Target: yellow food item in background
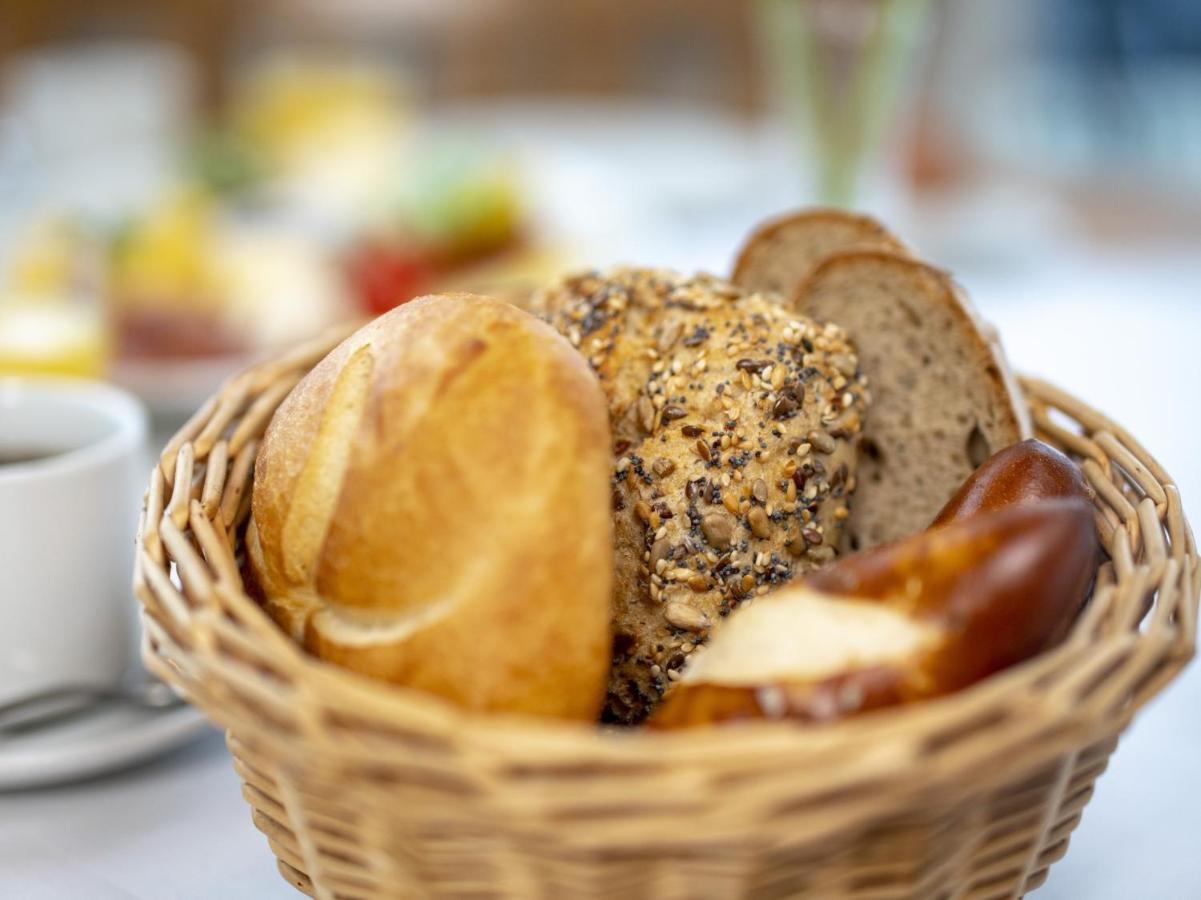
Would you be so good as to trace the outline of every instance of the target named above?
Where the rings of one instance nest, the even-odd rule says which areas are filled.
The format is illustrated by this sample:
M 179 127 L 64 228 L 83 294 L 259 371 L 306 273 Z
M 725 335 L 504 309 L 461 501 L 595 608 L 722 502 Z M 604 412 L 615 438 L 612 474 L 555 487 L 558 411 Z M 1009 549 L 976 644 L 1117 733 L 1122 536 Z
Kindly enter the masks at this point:
M 76 249 L 67 225 L 59 219 L 49 219 L 36 223 L 29 236 L 15 247 L 9 269 L 9 285 L 11 290 L 30 297 L 55 297 L 71 291 L 76 264 Z
M 269 166 L 279 171 L 291 168 L 317 151 L 343 139 L 347 132 L 394 132 L 403 119 L 404 98 L 395 77 L 382 68 L 363 64 L 293 60 L 265 66 L 246 82 L 235 101 L 233 120 L 235 132 L 267 160 Z
M 64 215 L 44 214 L 35 218 L 28 227 L 7 250 L 7 260 L 1 293 L 31 301 L 42 300 L 57 301 L 82 295 L 98 298 L 103 280 L 103 261 L 96 242 L 76 220 Z
M 193 310 L 212 310 L 221 306 L 220 283 L 215 257 L 218 212 L 213 198 L 198 189 L 185 188 L 170 192 L 142 217 L 130 224 L 114 245 L 111 272 L 112 294 L 118 305 L 128 308 L 163 307 Z
M 102 262 L 96 246 L 79 224 L 68 217 L 47 215 L 36 219 L 10 249 L 0 290 L 0 375 L 64 375 L 96 378 L 106 373 L 111 353 L 111 343 L 101 296 L 103 279 Z
M 403 167 L 402 137 L 409 130 L 410 106 L 402 80 L 386 66 L 355 61 L 317 60 L 301 57 L 286 57 L 260 67 L 237 87 L 229 124 L 231 140 L 259 164 L 260 189 L 307 230 L 326 235 L 345 236 L 353 233 Z
M 111 349 L 107 330 L 100 310 L 73 303 L 9 298 L 0 300 L 0 375 L 22 375 L 51 374 L 95 378 L 103 375 L 108 366 Z

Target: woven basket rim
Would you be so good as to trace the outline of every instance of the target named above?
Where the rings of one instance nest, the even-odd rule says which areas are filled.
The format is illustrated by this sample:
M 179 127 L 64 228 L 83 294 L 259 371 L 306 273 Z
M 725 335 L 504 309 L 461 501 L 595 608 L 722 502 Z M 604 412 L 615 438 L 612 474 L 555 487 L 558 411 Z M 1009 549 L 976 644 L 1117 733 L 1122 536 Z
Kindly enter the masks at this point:
M 1049 407 L 1088 418 L 1090 435 L 1110 435 L 1119 468 L 1104 459 L 1108 488 L 1098 490 L 1098 521 L 1111 561 L 1102 565 L 1095 594 L 1067 640 L 1047 653 L 944 698 L 815 726 L 791 722 L 752 722 L 730 727 L 661 732 L 461 710 L 438 698 L 375 681 L 316 659 L 283 634 L 223 566 L 204 554 L 206 515 L 219 521 L 231 494 L 240 518 L 209 545 L 234 546 L 250 492 L 236 487 L 239 464 L 248 489 L 255 438 L 294 383 L 345 334 L 340 331 L 230 379 L 169 442 L 153 472 L 139 529 L 135 589 L 143 604 L 144 656 L 150 669 L 171 682 L 225 728 L 250 732 L 284 756 L 304 752 L 291 730 L 266 727 L 243 709 L 221 702 L 252 686 L 254 675 L 234 670 L 223 655 L 222 642 L 233 637 L 227 618 L 251 633 L 258 663 L 288 672 L 302 700 L 320 699 L 322 710 L 340 709 L 375 728 L 434 739 L 446 735 L 481 752 L 504 752 L 516 761 L 534 754 L 570 765 L 634 765 L 652 755 L 657 764 L 700 765 L 715 755 L 816 765 L 836 760 L 839 774 L 848 782 L 869 769 L 873 779 L 913 774 L 916 762 L 939 757 L 912 786 L 921 791 L 973 771 L 981 784 L 1002 779 L 1128 722 L 1136 710 L 1168 682 L 1193 655 L 1201 566 L 1176 488 L 1162 468 L 1123 428 L 1060 389 L 1033 378 L 1022 379 L 1040 436 L 1082 455 L 1085 473 L 1096 485 L 1097 451 L 1054 420 Z M 1093 615 L 1102 591 L 1108 598 L 1168 592 L 1175 605 L 1131 630 L 1130 596 L 1125 605 Z M 308 737 L 322 730 L 307 703 L 286 711 Z M 327 745 L 325 750 L 351 758 L 370 754 L 370 739 L 361 744 Z M 1155 492 L 1124 499 L 1118 476 Z M 227 477 L 234 488 L 213 499 L 208 484 Z M 202 456 L 208 460 L 205 473 L 192 470 Z M 222 476 L 209 478 L 218 456 Z M 169 583 L 173 566 L 183 587 Z M 952 762 L 943 751 L 952 745 L 957 751 Z M 1169 553 L 1163 528 L 1173 535 Z
M 328 683 L 335 690 L 347 690 L 359 695 L 355 699 L 373 703 L 384 715 L 390 706 L 463 733 L 466 729 L 483 733 L 518 727 L 532 740 L 576 738 L 612 740 L 628 746 L 631 742 L 678 743 L 693 744 L 698 735 L 720 734 L 723 741 L 750 734 L 756 742 L 760 733 L 779 733 L 811 740 L 833 732 L 893 730 L 898 721 L 907 722 L 928 713 L 931 720 L 955 716 L 957 706 L 973 705 L 986 693 L 1010 691 L 1010 682 L 1036 679 L 1038 674 L 1079 656 L 1083 647 L 1128 644 L 1128 639 L 1113 635 L 1086 645 L 1072 638 L 1034 658 L 1021 662 L 959 691 L 914 703 L 865 712 L 857 716 L 816 723 L 787 720 L 754 720 L 722 725 L 706 725 L 685 729 L 659 730 L 503 712 L 479 712 L 465 710 L 440 697 L 412 688 L 383 682 L 313 656 L 280 631 L 281 645 L 274 651 L 286 656 L 311 678 Z M 259 605 L 251 600 L 252 614 L 261 618 L 264 627 L 279 628 Z

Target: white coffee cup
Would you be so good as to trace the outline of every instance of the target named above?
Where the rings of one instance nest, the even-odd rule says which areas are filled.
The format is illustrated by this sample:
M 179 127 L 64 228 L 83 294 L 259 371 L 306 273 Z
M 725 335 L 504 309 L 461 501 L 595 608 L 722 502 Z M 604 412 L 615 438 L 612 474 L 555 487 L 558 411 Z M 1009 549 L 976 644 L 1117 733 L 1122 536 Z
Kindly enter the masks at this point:
M 134 537 L 147 427 L 144 410 L 133 396 L 107 385 L 72 380 L 0 378 L 0 703 L 56 687 L 116 685 L 132 663 L 134 638 L 131 581 Z

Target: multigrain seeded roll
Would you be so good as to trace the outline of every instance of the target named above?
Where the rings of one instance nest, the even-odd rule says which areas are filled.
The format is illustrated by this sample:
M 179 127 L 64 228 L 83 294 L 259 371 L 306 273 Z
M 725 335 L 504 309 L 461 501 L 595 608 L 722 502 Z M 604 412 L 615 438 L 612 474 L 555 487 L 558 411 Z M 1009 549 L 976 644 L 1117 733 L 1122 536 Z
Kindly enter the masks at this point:
M 595 370 L 609 400 L 615 455 L 612 497 L 615 527 L 614 664 L 604 716 L 608 722 L 632 724 L 643 720 L 712 624 L 751 597 L 831 559 L 836 551 L 855 479 L 855 445 L 868 396 L 854 350 L 842 329 L 789 314 L 766 295 L 750 294 L 709 275 L 686 277 L 666 270 L 621 269 L 572 275 L 534 296 L 530 303 L 577 346 Z

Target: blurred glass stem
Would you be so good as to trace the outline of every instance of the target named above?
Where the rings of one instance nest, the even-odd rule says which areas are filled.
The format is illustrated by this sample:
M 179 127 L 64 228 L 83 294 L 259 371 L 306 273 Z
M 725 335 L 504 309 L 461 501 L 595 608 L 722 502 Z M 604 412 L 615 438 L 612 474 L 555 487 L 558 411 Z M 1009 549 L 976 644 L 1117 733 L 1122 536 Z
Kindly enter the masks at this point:
M 866 163 L 878 151 L 906 79 L 929 4 L 927 0 L 758 0 L 759 23 L 770 80 L 786 117 L 801 146 L 808 146 L 816 177 L 817 200 L 824 204 L 844 207 L 853 204 Z

